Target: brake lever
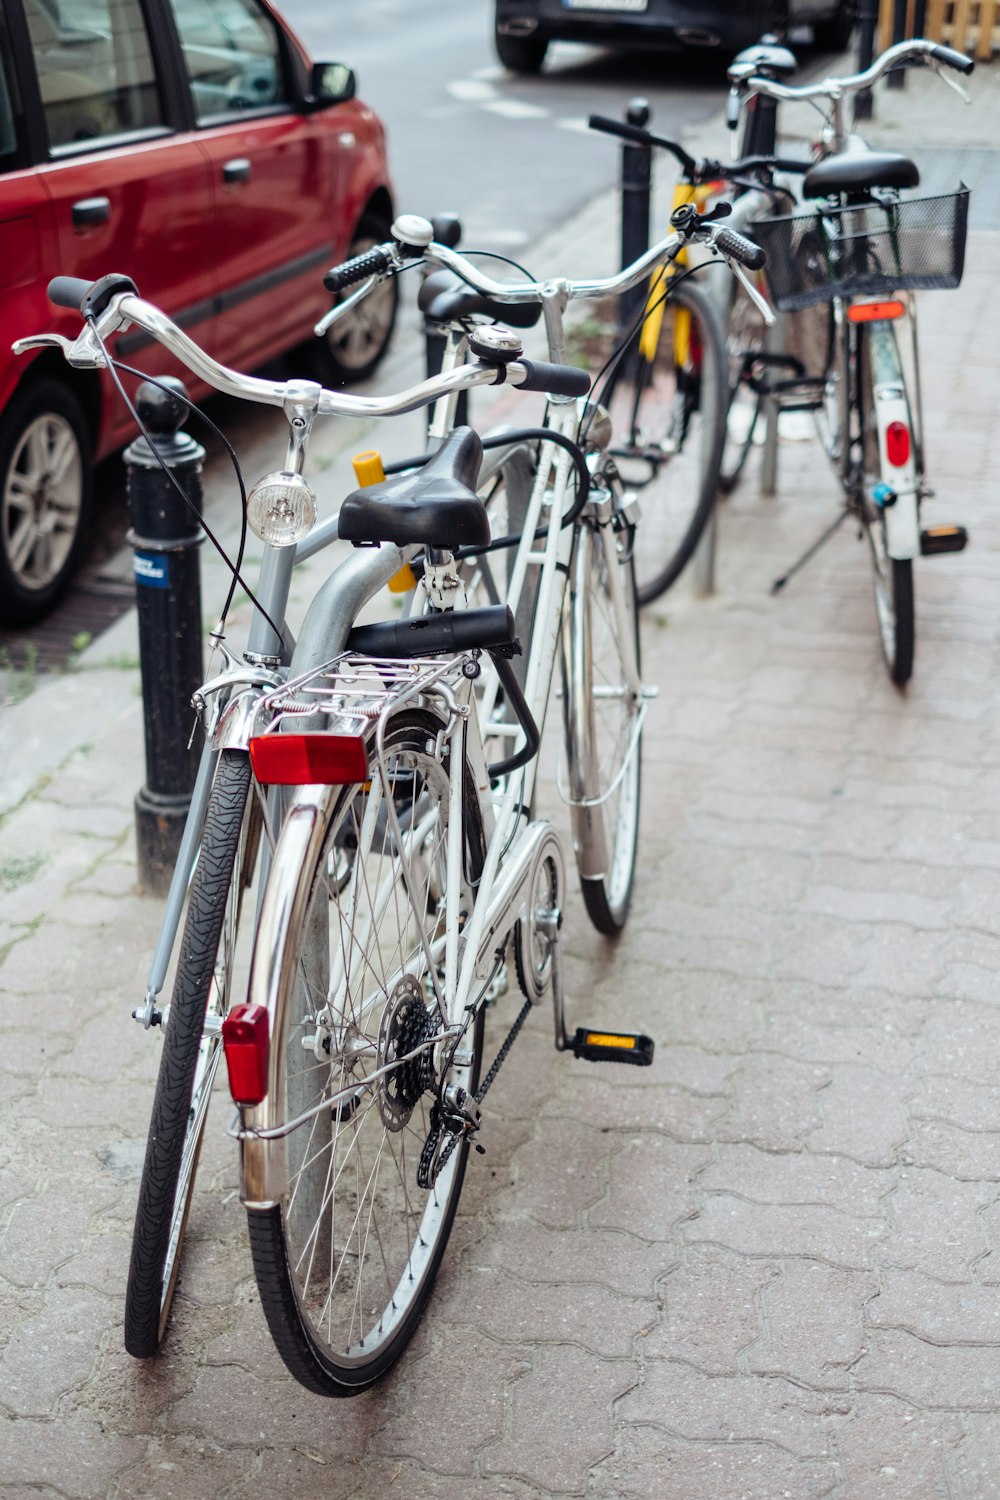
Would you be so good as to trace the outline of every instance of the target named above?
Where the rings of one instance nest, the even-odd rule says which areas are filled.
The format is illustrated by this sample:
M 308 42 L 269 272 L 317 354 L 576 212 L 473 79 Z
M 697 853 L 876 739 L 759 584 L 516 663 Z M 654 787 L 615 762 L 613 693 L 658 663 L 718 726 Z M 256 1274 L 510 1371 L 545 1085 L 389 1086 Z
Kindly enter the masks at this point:
M 381 278 L 377 275 L 373 275 L 364 282 L 342 302 L 336 303 L 320 320 L 314 327 L 314 334 L 319 337 L 323 336 L 333 324 L 341 318 L 367 296 Z
M 971 96 L 962 84 L 948 72 L 944 71 L 943 65 L 932 58 L 929 62 L 930 67 L 941 80 L 958 94 L 967 105 L 972 104 Z
M 776 321 L 775 313 L 768 302 L 753 284 L 743 267 L 737 262 L 723 255 L 730 270 L 742 284 L 746 292 L 760 312 L 767 326 L 772 328 Z
M 45 334 L 27 337 L 13 342 L 12 352 L 17 355 L 39 348 L 58 348 L 68 364 L 75 368 L 85 369 L 106 368 L 107 362 L 101 350 L 93 345 L 88 326 L 75 341 L 57 334 Z

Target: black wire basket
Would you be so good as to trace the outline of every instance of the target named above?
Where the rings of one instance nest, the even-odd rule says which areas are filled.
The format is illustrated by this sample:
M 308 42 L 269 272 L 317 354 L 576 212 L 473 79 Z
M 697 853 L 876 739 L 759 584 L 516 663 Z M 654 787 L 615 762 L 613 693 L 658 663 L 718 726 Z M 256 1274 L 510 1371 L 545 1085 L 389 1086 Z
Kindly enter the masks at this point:
M 970 190 L 962 183 L 957 192 L 938 196 L 901 199 L 886 195 L 884 199 L 859 206 L 830 208 L 819 204 L 805 212 L 755 221 L 748 231 L 767 252 L 766 275 L 772 298 L 779 311 L 792 311 L 838 298 L 865 295 L 881 296 L 904 290 L 955 289 L 963 275 Z

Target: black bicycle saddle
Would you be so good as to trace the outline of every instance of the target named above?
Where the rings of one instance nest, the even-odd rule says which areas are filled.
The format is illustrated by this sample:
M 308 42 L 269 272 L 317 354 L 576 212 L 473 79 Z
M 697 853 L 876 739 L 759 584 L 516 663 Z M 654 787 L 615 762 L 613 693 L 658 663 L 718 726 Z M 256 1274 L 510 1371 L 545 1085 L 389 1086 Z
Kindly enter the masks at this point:
M 469 427 L 458 427 L 445 440 L 439 450 L 420 470 L 392 476 L 380 483 L 353 491 L 342 503 L 339 520 L 339 537 L 359 545 L 374 545 L 386 540 L 401 546 L 415 544 L 453 551 L 462 546 L 484 546 L 490 542 L 490 526 L 485 506 L 475 492 L 482 460 L 482 445 L 478 434 Z
M 893 152 L 860 151 L 835 154 L 820 161 L 810 168 L 803 178 L 803 193 L 806 198 L 817 198 L 840 192 L 863 192 L 875 187 L 897 188 L 914 187 L 919 184 L 919 170 L 913 161 L 901 154 Z
M 474 315 L 485 315 L 495 322 L 499 322 L 515 328 L 531 328 L 538 322 L 542 311 L 540 303 L 509 303 L 493 300 L 468 286 L 447 270 L 440 270 L 425 278 L 418 293 L 418 308 L 432 321 L 443 323 L 455 322 Z

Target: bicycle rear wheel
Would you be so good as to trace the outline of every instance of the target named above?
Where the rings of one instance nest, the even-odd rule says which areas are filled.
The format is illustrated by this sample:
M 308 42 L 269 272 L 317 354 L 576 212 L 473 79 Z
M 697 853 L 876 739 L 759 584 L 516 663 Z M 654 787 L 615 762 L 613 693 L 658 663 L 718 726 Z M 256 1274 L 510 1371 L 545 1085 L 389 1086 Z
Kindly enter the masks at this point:
M 669 293 L 654 361 L 637 357 L 635 382 L 618 381 L 610 399 L 615 435 L 611 449 L 627 486 L 641 491 L 640 545 L 635 562 L 639 603 L 645 604 L 661 595 L 678 578 L 692 556 L 711 513 L 716 498 L 725 432 L 728 389 L 725 335 L 715 305 L 698 289 L 685 282 Z
M 286 1187 L 277 1206 L 247 1211 L 253 1262 L 264 1313 L 279 1353 L 293 1376 L 314 1393 L 330 1396 L 356 1395 L 377 1380 L 403 1351 L 426 1304 L 449 1237 L 464 1177 L 468 1147 L 464 1139 L 453 1149 L 431 1187 L 417 1182 L 422 1156 L 434 1130 L 434 1070 L 429 1053 L 399 1061 L 440 1028 L 428 963 L 443 967 L 445 894 L 449 870 L 449 774 L 434 748 L 442 721 L 426 711 L 398 713 L 385 730 L 390 785 L 384 790 L 372 748 L 369 782 L 330 793 L 308 861 L 294 875 L 292 888 L 274 892 L 277 904 L 292 914 L 273 955 L 264 955 L 278 986 L 268 1090 L 283 1123 L 321 1106 L 286 1136 L 268 1141 L 265 1148 Z M 465 766 L 466 838 L 461 876 L 464 914 L 470 913 L 482 855 L 475 786 Z M 482 1042 L 481 1010 L 462 1040 L 463 1056 L 448 1075 L 472 1094 L 477 1086 Z M 396 808 L 403 848 L 394 839 L 385 796 Z M 281 844 L 273 868 L 281 875 Z
M 573 842 L 586 910 L 593 925 L 605 935 L 616 936 L 625 925 L 631 900 L 638 840 L 641 782 L 641 694 L 635 690 L 639 671 L 639 638 L 632 527 L 617 530 L 610 524 L 581 527 L 575 553 L 563 637 L 564 715 Z
M 877 619 L 882 650 L 891 680 L 898 686 L 904 685 L 912 675 L 915 653 L 915 606 L 912 559 L 893 558 L 889 553 L 885 510 L 874 503 L 873 492 L 882 477 L 882 462 L 874 395 L 872 340 L 862 328 L 857 331 L 857 365 L 860 373 L 861 433 L 863 460 L 862 516 L 872 565 Z M 894 331 L 890 328 L 880 335 L 879 361 L 882 379 L 886 378 L 886 363 L 895 361 L 893 382 L 905 391 L 906 386 Z M 911 413 L 910 430 L 914 427 Z
M 249 756 L 236 750 L 222 752 L 210 796 L 199 856 L 193 878 L 163 1045 L 139 1193 L 125 1301 L 124 1341 L 127 1352 L 142 1359 L 155 1354 L 164 1334 L 174 1294 L 212 1088 L 221 1055 L 218 1025 L 232 1004 L 241 897 L 252 877 L 261 826 L 248 814 Z

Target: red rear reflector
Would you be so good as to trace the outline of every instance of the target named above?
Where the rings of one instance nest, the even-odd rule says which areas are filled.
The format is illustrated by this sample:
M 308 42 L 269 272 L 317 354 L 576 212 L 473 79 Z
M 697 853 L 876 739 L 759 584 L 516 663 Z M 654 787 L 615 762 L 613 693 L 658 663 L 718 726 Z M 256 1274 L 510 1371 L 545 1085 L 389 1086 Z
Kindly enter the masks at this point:
M 258 781 L 267 785 L 348 784 L 367 780 L 369 775 L 368 758 L 364 739 L 360 736 L 321 732 L 297 734 L 279 732 L 254 738 L 250 742 L 250 754 L 254 773 Z
M 856 323 L 873 321 L 892 320 L 903 316 L 906 310 L 904 302 L 896 300 L 890 301 L 858 303 L 851 305 L 848 309 L 847 314 L 849 321 Z
M 896 467 L 900 467 L 906 464 L 910 455 L 910 436 L 908 427 L 903 422 L 895 421 L 888 425 L 886 432 L 886 455 L 889 463 Z
M 229 1077 L 230 1092 L 235 1103 L 245 1106 L 257 1105 L 266 1097 L 268 1076 L 269 1048 L 268 1012 L 263 1005 L 240 1005 L 233 1008 L 223 1021 L 222 1036 Z

